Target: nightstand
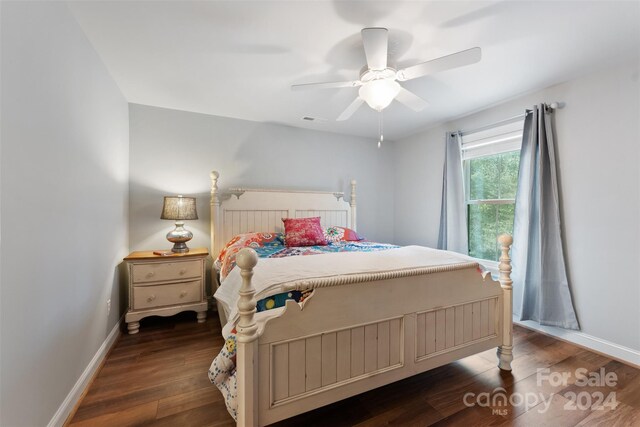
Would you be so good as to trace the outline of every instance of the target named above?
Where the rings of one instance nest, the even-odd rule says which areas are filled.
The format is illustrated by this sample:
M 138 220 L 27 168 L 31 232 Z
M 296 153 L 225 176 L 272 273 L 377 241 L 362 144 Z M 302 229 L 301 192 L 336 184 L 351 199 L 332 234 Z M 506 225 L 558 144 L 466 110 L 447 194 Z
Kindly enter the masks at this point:
M 205 265 L 208 252 L 207 248 L 195 248 L 184 254 L 156 255 L 151 251 L 143 251 L 133 252 L 123 260 L 127 263 L 129 304 L 125 319 L 130 334 L 138 333 L 141 319 L 152 315 L 169 316 L 185 311 L 196 311 L 199 324 L 205 321 L 208 304 L 205 298 L 204 288 L 205 280 Z

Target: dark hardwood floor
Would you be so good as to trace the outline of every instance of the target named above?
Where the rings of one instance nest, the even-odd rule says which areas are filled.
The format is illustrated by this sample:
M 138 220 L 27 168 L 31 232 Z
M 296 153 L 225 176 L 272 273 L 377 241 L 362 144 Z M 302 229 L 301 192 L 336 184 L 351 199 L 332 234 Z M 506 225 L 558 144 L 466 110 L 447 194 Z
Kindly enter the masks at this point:
M 590 426 L 640 426 L 640 370 L 569 344 L 520 327 L 514 327 L 515 355 L 512 373 L 501 372 L 496 366 L 494 349 L 279 423 L 283 426 L 374 426 L 391 425 L 412 426 L 445 425 Z M 130 426 L 134 425 L 173 426 L 235 426 L 227 412 L 221 394 L 208 380 L 207 369 L 223 343 L 216 313 L 210 313 L 206 324 L 196 324 L 195 313 L 185 313 L 169 318 L 150 318 L 142 321 L 139 335 L 122 334 L 68 424 L 72 426 Z M 593 375 L 589 384 L 575 374 L 580 367 L 587 372 L 603 372 L 616 377 L 615 385 L 596 384 Z M 538 378 L 540 368 L 550 368 L 546 375 L 550 380 Z M 560 375 L 568 373 L 572 376 L 563 381 Z M 599 401 L 604 409 L 592 409 Z

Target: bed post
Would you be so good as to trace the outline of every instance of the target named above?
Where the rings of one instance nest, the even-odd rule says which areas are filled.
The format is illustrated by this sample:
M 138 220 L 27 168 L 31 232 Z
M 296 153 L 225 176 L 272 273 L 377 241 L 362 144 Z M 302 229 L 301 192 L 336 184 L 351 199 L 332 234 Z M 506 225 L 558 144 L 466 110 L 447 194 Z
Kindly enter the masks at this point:
M 354 230 L 355 231 L 357 231 L 356 210 L 356 184 L 357 184 L 356 180 L 352 180 L 351 182 L 351 186 L 350 205 L 351 209 L 350 228 Z
M 513 350 L 513 339 L 512 335 L 513 323 L 513 312 L 512 308 L 513 304 L 511 272 L 512 271 L 511 262 L 509 255 L 510 248 L 513 242 L 513 238 L 508 234 L 501 234 L 498 238 L 501 248 L 501 253 L 499 267 L 499 279 L 503 292 L 503 334 L 502 345 L 498 347 L 497 354 L 499 363 L 498 366 L 501 370 L 511 371 L 511 363 L 513 359 L 512 348 Z
M 238 302 L 239 318 L 236 328 L 237 350 L 236 370 L 237 374 L 237 400 L 238 404 L 237 413 L 237 425 L 244 427 L 258 426 L 258 342 L 257 327 L 254 316 L 256 311 L 255 290 L 251 282 L 254 268 L 258 261 L 258 257 L 255 251 L 249 248 L 244 248 L 236 255 L 236 262 L 241 270 L 242 284 L 239 293 L 240 297 Z
M 211 248 L 210 248 L 213 259 L 215 260 L 218 255 L 217 251 L 216 242 L 217 229 L 216 228 L 219 221 L 219 215 L 220 201 L 218 195 L 218 188 L 217 183 L 219 176 L 219 172 L 215 171 L 210 172 L 211 184 L 210 209 L 210 218 Z

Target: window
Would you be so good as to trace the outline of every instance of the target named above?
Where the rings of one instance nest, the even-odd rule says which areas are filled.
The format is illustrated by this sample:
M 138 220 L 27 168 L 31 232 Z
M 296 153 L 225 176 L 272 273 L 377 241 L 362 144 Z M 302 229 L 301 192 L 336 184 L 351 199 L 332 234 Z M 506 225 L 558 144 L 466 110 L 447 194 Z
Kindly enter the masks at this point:
M 465 179 L 465 197 L 467 210 L 469 255 L 480 259 L 498 261 L 500 253 L 496 237 L 503 233 L 513 233 L 514 214 L 522 135 L 523 120 L 468 134 L 462 135 L 462 156 Z

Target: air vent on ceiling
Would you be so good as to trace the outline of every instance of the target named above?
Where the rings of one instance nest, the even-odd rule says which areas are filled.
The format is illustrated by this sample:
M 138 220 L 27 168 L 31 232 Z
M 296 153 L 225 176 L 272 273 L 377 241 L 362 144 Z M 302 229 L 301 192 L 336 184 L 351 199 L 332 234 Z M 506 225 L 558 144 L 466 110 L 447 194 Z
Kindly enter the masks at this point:
M 324 118 L 315 117 L 305 116 L 301 119 L 305 121 L 310 121 L 325 122 L 328 120 Z

